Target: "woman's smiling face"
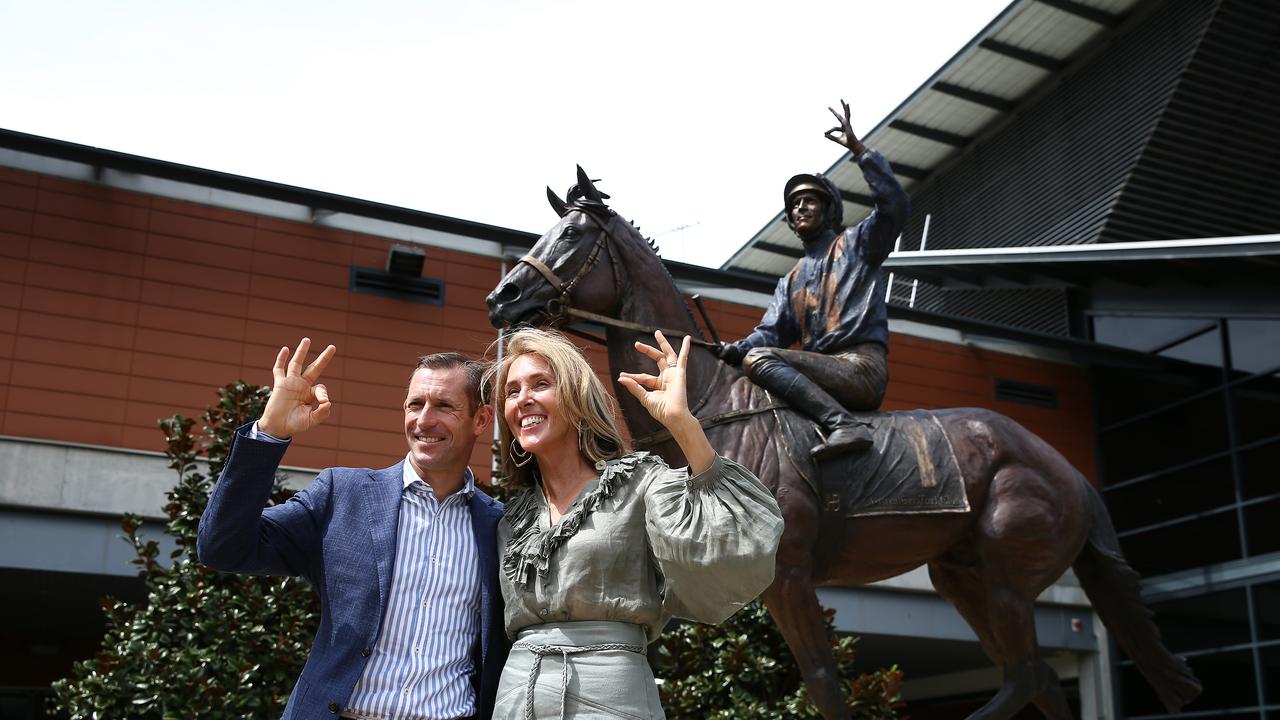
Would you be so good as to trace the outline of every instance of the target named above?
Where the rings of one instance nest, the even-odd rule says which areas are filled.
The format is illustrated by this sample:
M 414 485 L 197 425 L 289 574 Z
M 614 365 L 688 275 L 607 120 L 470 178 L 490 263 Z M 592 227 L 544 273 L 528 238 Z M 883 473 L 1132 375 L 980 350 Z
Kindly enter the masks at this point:
M 557 381 L 548 363 L 539 355 L 528 353 L 517 358 L 510 364 L 504 389 L 504 419 L 511 434 L 525 450 L 536 455 L 542 453 L 563 443 L 569 443 L 576 447 L 578 440 L 576 430 L 567 423 L 561 412 L 557 395 Z

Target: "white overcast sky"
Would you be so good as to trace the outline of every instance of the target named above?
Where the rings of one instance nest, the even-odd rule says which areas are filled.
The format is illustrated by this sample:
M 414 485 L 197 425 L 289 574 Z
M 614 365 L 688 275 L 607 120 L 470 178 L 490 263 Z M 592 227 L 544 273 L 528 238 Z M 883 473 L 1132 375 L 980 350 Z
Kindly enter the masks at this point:
M 767 2 L 499 0 L 465 2 L 161 0 L 0 0 L 0 127 L 13 130 L 538 233 L 556 220 L 543 195 L 547 184 L 563 194 L 580 162 L 613 198 L 613 206 L 657 240 L 668 258 L 717 267 L 780 210 L 780 186 L 791 173 L 826 170 L 842 152 L 821 134 L 833 123 L 826 107 L 846 97 L 853 109 L 855 132 L 866 133 L 1007 6 L 1008 0 L 801 0 Z

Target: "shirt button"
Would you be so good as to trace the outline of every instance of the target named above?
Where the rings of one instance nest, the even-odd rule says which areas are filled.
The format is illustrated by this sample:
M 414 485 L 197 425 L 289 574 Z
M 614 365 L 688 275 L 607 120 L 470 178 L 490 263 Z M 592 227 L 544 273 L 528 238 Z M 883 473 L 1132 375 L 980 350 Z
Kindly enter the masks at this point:
M 550 613 L 549 608 L 543 608 L 539 611 L 541 616 L 545 616 Z

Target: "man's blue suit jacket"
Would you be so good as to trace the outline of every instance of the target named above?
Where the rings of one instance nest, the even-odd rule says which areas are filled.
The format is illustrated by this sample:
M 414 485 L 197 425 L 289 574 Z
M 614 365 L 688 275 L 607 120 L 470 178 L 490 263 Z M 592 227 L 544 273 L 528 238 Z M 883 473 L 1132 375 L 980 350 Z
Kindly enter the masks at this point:
M 197 549 L 199 559 L 213 569 L 264 575 L 304 576 L 320 595 L 321 620 L 310 655 L 285 709 L 284 719 L 331 717 L 342 711 L 366 665 L 386 611 L 395 557 L 399 507 L 403 488 L 403 462 L 383 470 L 329 468 L 285 503 L 264 509 L 270 495 L 273 479 L 288 444 L 249 439 L 247 425 L 237 431 L 229 457 L 200 521 Z M 508 647 L 503 626 L 503 609 L 498 581 L 496 529 L 503 506 L 477 489 L 469 502 L 479 557 L 481 630 L 473 654 L 478 718 L 489 718 Z

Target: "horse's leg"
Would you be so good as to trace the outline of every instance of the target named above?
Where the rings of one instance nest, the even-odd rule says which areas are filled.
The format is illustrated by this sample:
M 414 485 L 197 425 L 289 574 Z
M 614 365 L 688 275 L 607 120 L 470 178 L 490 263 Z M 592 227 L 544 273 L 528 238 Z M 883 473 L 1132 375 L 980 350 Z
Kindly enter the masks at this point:
M 996 666 L 1003 666 L 1003 659 L 999 653 L 988 623 L 989 613 L 986 602 L 986 593 L 979 574 L 972 562 L 957 562 L 953 554 L 928 563 L 929 575 L 936 591 L 954 607 L 975 632 L 984 651 Z
M 1040 657 L 1035 632 L 1034 603 L 1036 595 L 1069 565 L 1075 550 L 1063 550 L 1055 502 L 1044 477 L 1026 465 L 1018 464 L 1001 468 L 992 479 L 987 502 L 980 514 L 976 538 L 969 553 L 957 558 L 969 571 L 955 573 L 963 589 L 959 594 L 979 598 L 968 612 L 977 615 L 977 608 L 984 610 L 988 639 L 983 644 L 1003 671 L 1003 683 L 994 697 L 970 717 L 976 720 L 1005 720 L 1032 701 L 1052 720 L 1069 720 L 1071 716 L 1054 670 Z
M 997 644 L 1005 655 L 1004 682 L 996 697 L 971 717 L 976 718 L 1008 718 L 1030 701 L 1036 705 L 1049 720 L 1073 720 L 1057 674 L 1040 656 L 1035 634 L 1034 615 L 1034 597 L 1010 589 L 1002 582 L 1004 589 L 988 586 L 993 595 L 991 605 L 992 632 Z
M 1056 673 L 1049 667 L 1051 684 L 1044 690 L 1033 697 L 1032 701 L 1048 720 L 1074 720 L 1074 716 L 1070 709 Z
M 813 703 L 825 720 L 846 720 L 850 718 L 823 617 L 823 610 L 819 603 L 806 568 L 779 568 L 780 574 L 763 596 L 770 613 L 795 657 Z
M 776 494 L 787 524 L 777 554 L 775 580 L 764 594 L 766 606 L 795 657 L 815 707 L 826 720 L 846 720 L 850 718 L 823 617 L 823 610 L 817 599 L 812 574 L 819 523 L 817 501 L 807 489 L 797 491 L 783 483 Z
M 972 563 L 960 563 L 950 557 L 929 564 L 930 576 L 935 588 L 941 596 L 952 604 L 975 632 L 986 654 L 999 667 L 1004 668 L 1006 663 L 990 623 L 991 614 L 982 577 Z M 1037 662 L 1044 665 L 1043 670 L 1048 672 L 1049 684 L 1041 691 L 1030 699 L 1049 720 L 1074 720 L 1054 670 L 1037 658 Z

